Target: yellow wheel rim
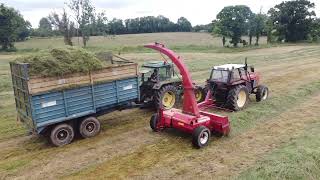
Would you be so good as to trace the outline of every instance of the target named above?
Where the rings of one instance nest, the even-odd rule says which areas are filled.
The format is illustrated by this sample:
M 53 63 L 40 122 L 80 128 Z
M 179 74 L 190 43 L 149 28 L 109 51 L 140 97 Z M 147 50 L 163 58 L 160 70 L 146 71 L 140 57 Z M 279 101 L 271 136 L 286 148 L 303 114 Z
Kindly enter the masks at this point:
M 245 104 L 247 100 L 247 96 L 244 90 L 241 90 L 238 95 L 237 104 L 239 108 L 242 108 Z
M 197 90 L 195 92 L 196 101 L 198 102 L 202 99 L 202 95 L 201 91 Z
M 162 104 L 165 109 L 169 109 L 173 107 L 175 103 L 176 97 L 175 98 L 175 93 L 170 91 L 169 91 L 165 93 L 162 99 Z

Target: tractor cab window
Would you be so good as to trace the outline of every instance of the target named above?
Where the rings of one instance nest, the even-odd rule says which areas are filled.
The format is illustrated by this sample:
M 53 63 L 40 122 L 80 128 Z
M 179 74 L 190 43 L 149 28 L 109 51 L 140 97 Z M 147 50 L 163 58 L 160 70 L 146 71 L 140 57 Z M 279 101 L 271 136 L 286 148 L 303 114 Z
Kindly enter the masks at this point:
M 169 78 L 170 78 L 171 75 L 170 68 L 162 67 L 163 68 L 159 68 L 159 79 L 161 80 L 165 80 Z
M 240 73 L 241 79 L 247 79 L 247 71 L 243 68 L 238 69 L 240 70 Z
M 153 71 L 156 69 L 143 67 L 140 72 L 142 75 L 142 81 L 149 81 L 147 80 L 152 78 L 150 77 L 154 77 L 154 75 L 158 72 Z
M 227 84 L 229 76 L 229 75 L 228 71 L 224 70 L 213 70 L 211 78 L 211 80 L 216 81 L 222 82 L 226 82 Z
M 232 72 L 232 76 L 231 80 L 232 82 L 236 81 L 241 80 L 241 78 L 240 74 L 239 69 L 234 69 Z

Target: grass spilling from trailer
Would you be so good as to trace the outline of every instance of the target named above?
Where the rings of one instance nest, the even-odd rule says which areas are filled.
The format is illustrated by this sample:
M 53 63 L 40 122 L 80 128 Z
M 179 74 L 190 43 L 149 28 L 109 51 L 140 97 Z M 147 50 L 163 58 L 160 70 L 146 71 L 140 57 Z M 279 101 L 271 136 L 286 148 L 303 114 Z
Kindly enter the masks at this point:
M 84 73 L 95 70 L 98 70 L 106 66 L 106 63 L 99 59 L 93 54 L 81 48 L 71 47 L 67 47 L 65 48 L 56 48 L 48 50 L 41 51 L 32 55 L 20 57 L 16 59 L 16 62 L 23 63 L 27 63 L 30 65 L 29 72 L 31 76 L 43 76 L 47 77 L 54 76 L 60 76 L 72 73 Z

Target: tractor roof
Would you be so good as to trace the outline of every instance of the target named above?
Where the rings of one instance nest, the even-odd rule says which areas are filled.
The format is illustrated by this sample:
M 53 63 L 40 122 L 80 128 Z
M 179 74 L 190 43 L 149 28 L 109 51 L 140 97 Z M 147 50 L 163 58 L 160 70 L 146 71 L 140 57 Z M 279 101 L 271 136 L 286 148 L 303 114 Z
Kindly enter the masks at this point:
M 172 63 L 161 61 L 151 61 L 153 62 L 149 62 L 142 65 L 142 67 L 153 68 L 158 68 L 168 66 L 172 66 Z
M 225 65 L 214 66 L 213 68 L 217 70 L 229 70 L 241 68 L 245 67 L 245 65 L 243 64 L 223 64 Z

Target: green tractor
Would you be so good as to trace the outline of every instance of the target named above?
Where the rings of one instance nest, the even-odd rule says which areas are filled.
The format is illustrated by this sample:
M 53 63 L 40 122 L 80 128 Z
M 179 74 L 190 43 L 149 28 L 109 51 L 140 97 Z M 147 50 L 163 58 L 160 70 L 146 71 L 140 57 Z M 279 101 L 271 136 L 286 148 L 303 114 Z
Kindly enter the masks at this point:
M 183 94 L 182 81 L 179 75 L 175 72 L 173 64 L 165 61 L 156 61 L 154 62 L 150 62 L 142 65 L 140 72 L 141 74 L 141 81 L 142 83 L 140 87 L 140 100 L 145 103 L 153 105 L 157 108 L 170 109 L 174 107 L 178 100 Z M 205 97 L 204 91 L 202 87 L 198 86 L 195 91 L 197 100 L 199 102 L 203 101 Z

